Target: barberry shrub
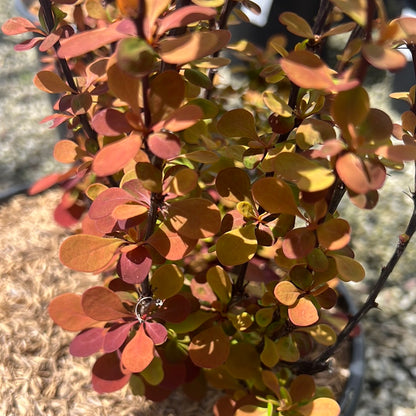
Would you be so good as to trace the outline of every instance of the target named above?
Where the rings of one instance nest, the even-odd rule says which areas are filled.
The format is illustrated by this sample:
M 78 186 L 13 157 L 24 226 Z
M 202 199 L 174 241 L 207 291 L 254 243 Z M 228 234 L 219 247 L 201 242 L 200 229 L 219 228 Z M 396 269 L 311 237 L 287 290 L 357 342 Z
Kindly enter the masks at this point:
M 363 314 L 349 318 L 332 317 L 329 310 L 337 304 L 337 281 L 361 281 L 366 273 L 350 247 L 351 225 L 336 210 L 343 196 L 362 209 L 374 208 L 389 169 L 402 169 L 404 161 L 415 160 L 416 90 L 394 95 L 410 103 L 399 124 L 393 124 L 388 114 L 372 106 L 363 83 L 369 66 L 395 72 L 407 63 L 397 48 L 407 46 L 414 55 L 415 18 L 398 18 L 388 22 L 381 0 L 322 0 L 313 27 L 293 12 L 284 12 L 278 19 L 299 41 L 293 51 L 287 51 L 284 35 L 273 35 L 264 51 L 245 40 L 232 41 L 227 23 L 247 19 L 238 7 L 240 3 L 258 12 L 258 6 L 249 0 L 116 0 L 40 0 L 39 25 L 20 17 L 10 19 L 1 28 L 7 36 L 31 32 L 33 37 L 15 46 L 18 51 L 39 46 L 45 66 L 34 78 L 35 85 L 44 92 L 60 95 L 52 115 L 43 120 L 52 128 L 66 122 L 69 134 L 54 146 L 54 159 L 71 166 L 66 172 L 47 176 L 30 189 L 31 195 L 61 183 L 64 194 L 54 213 L 58 223 L 74 231 L 60 246 L 60 261 L 73 270 L 105 275 L 105 281 L 81 294 L 65 293 L 50 301 L 49 316 L 63 329 L 77 333 L 70 345 L 71 354 L 78 357 L 98 356 L 92 370 L 92 387 L 99 393 L 115 392 L 128 384 L 134 393 L 155 401 L 165 399 L 180 386 L 191 398 L 200 399 L 210 385 L 225 392 L 214 408 L 216 415 L 339 415 L 340 408 L 328 386 L 316 386 L 313 375 L 326 367 L 326 360 L 350 333 Z M 347 46 L 337 58 L 332 68 L 320 56 L 329 37 L 344 34 Z M 246 63 L 238 87 L 225 81 L 238 70 L 229 64 L 232 53 Z M 412 225 L 400 239 L 400 249 L 404 249 L 413 231 Z M 378 286 L 360 312 L 373 308 Z

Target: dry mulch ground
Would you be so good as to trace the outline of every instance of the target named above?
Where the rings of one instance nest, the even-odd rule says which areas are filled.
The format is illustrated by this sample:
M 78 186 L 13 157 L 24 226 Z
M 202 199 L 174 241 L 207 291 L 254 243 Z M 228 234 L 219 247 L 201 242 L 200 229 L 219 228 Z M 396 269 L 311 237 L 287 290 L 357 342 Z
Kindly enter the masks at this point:
M 96 283 L 100 285 L 99 276 L 73 272 L 63 267 L 58 260 L 58 246 L 67 233 L 55 224 L 52 218 L 53 209 L 59 197 L 59 191 L 51 191 L 35 197 L 16 196 L 0 207 L 0 416 L 105 416 L 109 415 L 128 416 L 190 416 L 194 415 L 203 416 L 213 415 L 210 410 L 215 399 L 211 396 L 203 403 L 193 403 L 178 393 L 162 404 L 152 404 L 132 395 L 127 388 L 114 394 L 99 395 L 90 388 L 90 372 L 94 359 L 73 358 L 69 353 L 68 347 L 73 335 L 54 325 L 47 312 L 48 304 L 53 297 L 66 292 L 82 292 Z

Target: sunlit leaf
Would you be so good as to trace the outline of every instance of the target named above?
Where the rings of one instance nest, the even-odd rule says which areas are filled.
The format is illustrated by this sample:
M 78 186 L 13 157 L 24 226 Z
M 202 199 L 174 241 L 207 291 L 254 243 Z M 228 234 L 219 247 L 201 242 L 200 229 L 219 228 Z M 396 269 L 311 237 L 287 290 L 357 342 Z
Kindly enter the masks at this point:
M 212 266 L 207 272 L 206 277 L 207 281 L 220 301 L 224 304 L 227 304 L 231 298 L 232 290 L 232 282 L 228 274 L 222 267 L 218 266 Z
M 400 69 L 405 66 L 407 61 L 405 56 L 403 54 L 396 50 L 391 49 L 385 46 L 374 43 L 367 43 L 363 45 L 362 50 L 363 55 L 370 64 L 376 68 L 383 70 L 395 71 Z
M 189 356 L 193 363 L 199 367 L 208 368 L 216 368 L 223 364 L 229 356 L 230 350 L 230 343 L 228 337 L 224 332 L 220 325 L 215 325 L 200 332 L 192 338 L 189 348 Z
M 360 263 L 353 259 L 349 257 L 337 254 L 330 253 L 330 256 L 335 260 L 338 273 L 340 278 L 344 281 L 351 281 L 358 282 L 362 280 L 365 276 L 365 270 Z
M 303 416 L 339 416 L 341 411 L 340 407 L 337 402 L 333 399 L 325 397 L 321 397 L 315 399 L 311 402 L 303 406 L 296 408 L 296 411 L 300 413 Z
M 289 281 L 281 281 L 276 285 L 274 290 L 274 294 L 277 300 L 284 305 L 291 306 L 295 304 L 302 292 L 301 290 L 297 288 L 294 284 Z
M 261 178 L 254 183 L 252 187 L 252 192 L 255 199 L 267 212 L 277 214 L 301 215 L 297 207 L 294 196 L 290 187 L 283 181 L 277 178 L 271 177 L 266 178 Z
M 116 320 L 125 317 L 131 317 L 132 315 L 123 305 L 122 301 L 116 293 L 105 287 L 98 286 L 87 289 L 82 296 L 82 306 L 86 314 L 97 321 L 103 321 Z
M 337 336 L 333 328 L 326 324 L 320 324 L 307 328 L 302 328 L 302 331 L 308 332 L 314 339 L 314 340 L 320 344 L 327 346 L 333 345 L 336 342 Z
M 113 43 L 127 36 L 117 30 L 117 26 L 121 23 L 117 21 L 109 26 L 90 30 L 78 33 L 61 41 L 61 46 L 58 52 L 58 57 L 68 59 L 85 54 L 99 48 Z
M 115 207 L 112 213 L 112 217 L 118 220 L 126 220 L 133 217 L 140 216 L 148 212 L 148 207 L 139 204 L 133 203 L 132 204 L 129 203 L 125 204 L 119 205 Z
M 219 7 L 223 5 L 225 0 L 192 0 L 193 3 L 200 6 L 207 7 Z
M 346 186 L 354 192 L 360 194 L 365 194 L 371 191 L 379 189 L 383 186 L 386 176 L 385 168 L 379 161 L 372 159 L 363 159 L 353 153 L 349 152 L 337 158 L 336 167 L 337 173 Z
M 106 266 L 113 258 L 123 241 L 115 238 L 104 238 L 91 235 L 81 234 L 77 234 L 67 238 L 61 245 L 59 254 L 60 260 L 64 265 L 74 270 L 86 272 L 94 272 L 99 270 Z
M 173 176 L 171 180 L 167 189 L 165 189 L 169 192 L 175 193 L 177 195 L 186 195 L 193 191 L 197 187 L 198 183 L 198 172 L 188 168 L 184 168 L 177 171 Z
M 179 8 L 166 16 L 159 20 L 158 28 L 157 30 L 158 34 L 162 34 L 174 28 L 180 27 L 184 27 L 191 23 L 200 21 L 201 20 L 209 20 L 216 17 L 216 10 L 211 8 L 203 7 L 194 5 L 190 5 Z M 207 6 L 210 7 L 216 7 L 214 6 Z
M 55 323 L 65 330 L 77 332 L 92 326 L 97 323 L 97 321 L 86 315 L 82 307 L 81 300 L 81 295 L 70 293 L 65 293 L 54 298 L 50 303 L 48 307 L 48 311 L 50 316 Z
M 99 176 L 108 176 L 117 173 L 131 161 L 140 149 L 142 143 L 141 136 L 132 133 L 131 135 L 121 140 L 116 141 L 105 146 L 95 155 L 92 166 L 92 170 Z
M 76 92 L 72 88 L 68 86 L 66 82 L 61 79 L 56 73 L 49 71 L 44 70 L 37 73 L 33 81 L 34 85 L 41 90 L 48 93 L 55 93 L 72 92 Z
M 282 245 L 283 252 L 287 258 L 291 259 L 295 259 L 304 257 L 308 255 L 315 247 L 316 241 L 315 233 L 307 228 L 302 227 L 291 230 L 286 234 L 284 239 Z
M 218 259 L 224 266 L 234 266 L 248 262 L 255 254 L 257 250 L 257 241 L 255 231 L 255 224 L 248 224 L 246 226 L 232 230 L 220 236 L 216 245 L 216 250 Z
M 148 252 L 144 246 L 140 246 L 132 250 L 131 250 L 126 253 L 122 253 L 118 262 L 117 267 L 117 272 L 124 282 L 132 284 L 138 284 L 144 281 L 150 271 L 152 264 L 152 259 Z
M 365 26 L 367 18 L 367 4 L 366 0 L 331 0 L 341 11 L 350 17 L 361 26 Z
M 168 260 L 179 260 L 186 256 L 195 246 L 198 240 L 187 237 L 179 234 L 170 226 L 163 224 L 148 238 L 147 243 L 158 251 L 157 252 Z
M 225 30 L 217 30 L 213 31 L 206 31 L 192 32 L 181 36 L 173 37 L 168 37 L 162 40 L 159 44 L 159 52 L 161 57 L 165 62 L 173 64 L 181 65 L 206 56 L 210 55 L 226 46 L 229 41 L 231 36 L 229 31 Z
M 112 352 L 114 353 L 106 354 L 97 359 L 92 369 L 92 385 L 95 391 L 100 394 L 113 392 L 119 390 L 127 384 L 130 377 L 130 373 L 121 371 L 120 361 L 117 352 Z
M 25 33 L 29 32 L 33 32 L 43 34 L 43 32 L 27 19 L 22 17 L 13 17 L 4 22 L 1 29 L 5 35 L 9 36 L 12 35 L 16 35 Z
M 291 116 L 293 112 L 292 108 L 289 106 L 283 98 L 269 91 L 265 91 L 263 94 L 263 100 L 267 107 L 276 114 L 286 118 Z
M 257 132 L 255 126 L 255 121 L 253 116 L 248 110 L 242 109 L 235 109 L 225 113 L 218 122 L 217 127 L 220 133 L 227 137 L 246 137 L 257 141 L 258 137 Z
M 132 372 L 137 373 L 143 371 L 152 361 L 155 355 L 154 344 L 151 338 L 146 333 L 143 325 L 141 325 L 132 339 L 128 342 L 121 355 L 121 362 L 126 369 Z
M 412 145 L 408 145 L 398 145 L 390 146 L 386 145 L 378 148 L 375 153 L 380 156 L 384 157 L 384 158 L 398 162 L 402 162 L 407 161 L 416 160 L 416 146 Z
M 72 163 L 76 160 L 77 156 L 77 150 L 79 150 L 78 144 L 73 141 L 69 140 L 60 140 L 55 144 L 54 148 L 53 155 L 56 160 L 61 163 Z
M 295 139 L 297 144 L 301 149 L 306 150 L 313 146 L 318 144 L 323 143 L 328 140 L 336 138 L 336 134 L 334 129 L 331 124 L 322 120 L 317 119 L 307 118 L 301 124 L 296 131 Z
M 314 304 L 308 299 L 302 296 L 297 302 L 294 307 L 288 308 L 288 313 L 290 321 L 295 325 L 300 326 L 308 326 L 316 323 L 319 318 L 318 312 Z
M 172 202 L 169 208 L 169 220 L 171 225 L 179 234 L 192 239 L 206 238 L 214 235 L 219 231 L 221 224 L 221 216 L 219 210 L 215 204 L 206 199 L 200 198 L 190 198 Z M 193 215 L 197 212 L 198 216 Z
M 236 167 L 230 167 L 221 170 L 218 174 L 215 181 L 215 185 L 218 192 L 222 197 L 228 200 L 235 202 L 249 200 L 251 200 L 250 179 L 246 171 Z
M 155 345 L 160 345 L 166 342 L 168 333 L 167 334 L 167 330 L 164 325 L 154 321 L 146 321 L 142 324 L 144 324 L 146 333 L 152 340 Z
M 121 135 L 121 134 L 130 132 L 132 130 L 132 126 L 128 122 L 124 113 L 113 108 L 105 108 L 95 114 L 91 122 L 92 126 L 97 133 L 107 136 L 113 137 Z
M 320 246 L 329 250 L 337 250 L 342 248 L 349 243 L 351 236 L 351 230 L 348 222 L 340 218 L 336 218 L 324 222 L 317 227 L 317 235 Z
M 151 283 L 154 295 L 158 298 L 163 299 L 169 298 L 173 296 L 178 293 L 181 289 L 183 285 L 184 280 L 184 276 L 180 269 L 174 264 L 166 264 L 157 268 L 153 273 L 151 279 Z
M 179 138 L 175 135 L 171 133 L 165 132 L 158 132 L 152 134 L 148 136 L 147 141 L 150 151 L 154 154 L 160 158 L 165 160 L 172 159 L 179 155 L 181 150 L 181 144 Z
M 292 12 L 285 12 L 280 14 L 279 21 L 284 25 L 285 25 L 288 31 L 300 37 L 310 39 L 314 39 L 314 34 L 310 26 L 305 19 L 298 15 Z
M 203 118 L 203 113 L 201 108 L 196 105 L 188 104 L 172 112 L 167 119 L 163 121 L 163 128 L 172 132 L 176 132 L 184 130 L 192 126 L 196 123 Z M 158 131 L 159 124 L 153 127 Z
M 300 155 L 294 153 L 284 152 L 277 155 L 274 160 L 275 174 L 288 181 L 295 183 L 300 190 L 310 192 L 316 192 L 326 189 L 333 184 L 335 177 L 333 173 L 328 169 L 319 164 Z
M 191 83 L 205 89 L 211 89 L 213 86 L 212 82 L 207 75 L 197 70 L 191 68 L 189 69 L 185 69 L 184 74 L 185 78 Z

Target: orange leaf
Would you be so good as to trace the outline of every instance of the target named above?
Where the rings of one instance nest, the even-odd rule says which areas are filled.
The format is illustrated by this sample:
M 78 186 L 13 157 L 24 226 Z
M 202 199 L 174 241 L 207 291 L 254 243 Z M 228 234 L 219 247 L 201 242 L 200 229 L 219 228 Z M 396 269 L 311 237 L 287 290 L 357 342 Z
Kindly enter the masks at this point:
M 162 122 L 163 128 L 169 131 L 174 132 L 184 130 L 192 126 L 196 123 L 203 118 L 203 112 L 201 108 L 196 105 L 188 104 L 176 110 L 169 115 L 168 119 Z M 159 130 L 157 125 L 153 127 L 155 130 Z
M 61 79 L 56 73 L 49 71 L 39 71 L 35 76 L 33 80 L 34 85 L 39 89 L 45 92 L 50 93 L 76 92 L 66 84 L 66 82 Z
M 199 367 L 208 368 L 216 368 L 223 364 L 228 358 L 230 350 L 230 343 L 228 337 L 224 332 L 220 325 L 216 325 L 202 331 L 193 337 L 189 349 L 189 355 L 193 363 Z
M 339 157 L 336 163 L 336 169 L 339 176 L 346 186 L 354 192 L 360 194 L 365 194 L 370 191 L 379 189 L 383 186 L 386 176 L 386 172 L 384 166 L 378 161 L 370 159 L 363 159 L 353 153 L 349 152 Z
M 55 144 L 54 148 L 53 155 L 56 160 L 61 163 L 72 163 L 76 160 L 77 156 L 77 150 L 81 150 L 78 146 L 74 141 L 68 140 L 60 140 Z
M 314 34 L 311 28 L 305 19 L 296 14 L 292 12 L 285 12 L 280 14 L 279 21 L 284 25 L 285 25 L 288 31 L 300 37 L 305 38 L 312 39 L 314 38 Z
M 397 162 L 416 160 L 416 146 L 412 145 L 397 145 L 393 146 L 389 145 L 385 145 L 378 148 L 375 153 L 378 155 L 390 160 Z
M 150 237 L 147 241 L 148 244 L 154 248 L 157 252 L 168 260 L 174 261 L 175 260 L 179 260 L 186 256 L 195 246 L 198 240 L 179 235 L 176 231 L 166 224 L 162 224 Z
M 282 244 L 282 248 L 283 252 L 287 258 L 291 259 L 295 259 L 304 257 L 308 255 L 314 248 L 316 243 L 316 238 L 314 232 L 304 227 L 294 229 L 288 232 L 285 237 Z
M 315 306 L 311 301 L 304 297 L 299 299 L 296 305 L 292 308 L 288 308 L 288 313 L 290 321 L 295 325 L 300 326 L 308 326 L 313 324 L 317 322 L 319 318 L 319 316 Z
M 106 238 L 84 234 L 78 234 L 69 237 L 61 243 L 59 256 L 62 264 L 76 271 L 93 272 L 100 270 L 109 264 L 112 260 L 118 248 L 123 242 L 122 240 L 111 238 Z
M 107 176 L 112 175 L 118 172 L 132 160 L 133 160 L 140 148 L 142 143 L 141 136 L 132 133 L 131 135 L 123 139 L 111 143 L 103 147 L 95 156 L 92 165 L 92 170 L 99 176 Z
M 168 37 L 162 40 L 159 45 L 160 49 L 159 53 L 161 57 L 165 62 L 173 64 L 181 65 L 204 57 L 210 55 L 226 46 L 231 38 L 230 32 L 226 30 L 217 30 L 215 31 L 207 31 L 193 32 L 177 37 Z
M 349 225 L 347 221 L 337 218 L 339 219 L 331 219 L 319 225 L 317 229 L 317 235 L 320 246 L 329 250 L 338 250 L 344 247 L 349 243 L 351 235 L 351 230 Z
M 120 24 L 120 20 L 106 27 L 81 32 L 61 41 L 61 46 L 58 52 L 58 57 L 68 59 L 85 54 L 106 45 L 116 42 L 121 39 L 128 36 L 116 30 L 118 25 Z
M 337 402 L 333 399 L 324 397 L 321 397 L 316 399 L 304 406 L 298 407 L 295 410 L 303 416 L 339 416 L 341 411 L 340 407 Z
M 48 307 L 48 311 L 50 316 L 55 323 L 65 330 L 77 332 L 92 326 L 98 322 L 86 315 L 82 307 L 81 300 L 81 295 L 70 293 L 65 293 L 54 298 L 50 303 Z
M 154 344 L 151 338 L 145 333 L 144 325 L 140 325 L 139 329 L 132 339 L 128 343 L 124 349 L 121 356 L 121 362 L 126 369 L 134 373 L 137 373 L 145 370 L 152 361 L 155 355 L 154 348 Z
M 281 303 L 287 306 L 292 306 L 298 299 L 302 291 L 300 290 L 293 284 L 289 281 L 282 281 L 277 284 L 274 290 L 274 294 L 277 300 Z
M 220 212 L 215 204 L 208 200 L 200 198 L 190 198 L 173 202 L 172 202 L 169 208 L 169 220 L 172 227 L 180 234 L 188 238 L 193 239 L 205 238 L 213 236 L 219 231 L 221 224 L 221 217 Z M 198 213 L 198 215 L 193 214 Z
M 396 71 L 404 67 L 407 62 L 406 58 L 403 54 L 396 50 L 391 49 L 387 47 L 373 43 L 368 44 L 364 44 L 362 48 L 362 52 L 364 57 L 370 64 L 376 68 L 383 70 Z

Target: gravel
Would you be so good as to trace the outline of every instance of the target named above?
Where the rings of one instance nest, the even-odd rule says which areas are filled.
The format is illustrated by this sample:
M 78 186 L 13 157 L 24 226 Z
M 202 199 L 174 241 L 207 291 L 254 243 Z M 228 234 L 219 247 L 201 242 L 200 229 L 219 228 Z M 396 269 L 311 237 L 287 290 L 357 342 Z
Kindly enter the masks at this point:
M 416 416 L 416 257 L 415 242 L 411 242 L 408 249 L 378 300 L 378 308 L 371 311 L 364 321 L 363 326 L 366 338 L 366 370 L 364 386 L 356 416 Z M 25 36 L 6 37 L 0 33 L 0 178 L 0 196 L 20 190 L 36 179 L 59 168 L 51 157 L 53 146 L 59 135 L 57 131 L 49 130 L 38 122 L 51 113 L 50 98 L 35 88 L 31 82 L 34 74 L 38 71 L 37 54 L 34 50 L 16 53 L 12 47 Z M 403 232 L 412 209 L 412 200 L 404 193 L 413 188 L 413 168 L 410 163 L 405 171 L 392 174 L 381 194 L 381 201 L 374 211 L 362 212 L 345 200 L 340 210 L 342 215 L 352 215 L 353 244 L 367 270 L 367 276 L 364 282 L 349 285 L 359 305 L 365 300 L 382 267 L 388 260 L 396 245 L 398 236 Z M 370 88 L 373 105 L 392 113 L 394 121 L 400 118 L 387 97 L 396 80 L 392 74 L 381 76 L 375 73 L 374 82 Z M 0 0 L 0 23 L 14 15 L 10 0 Z

